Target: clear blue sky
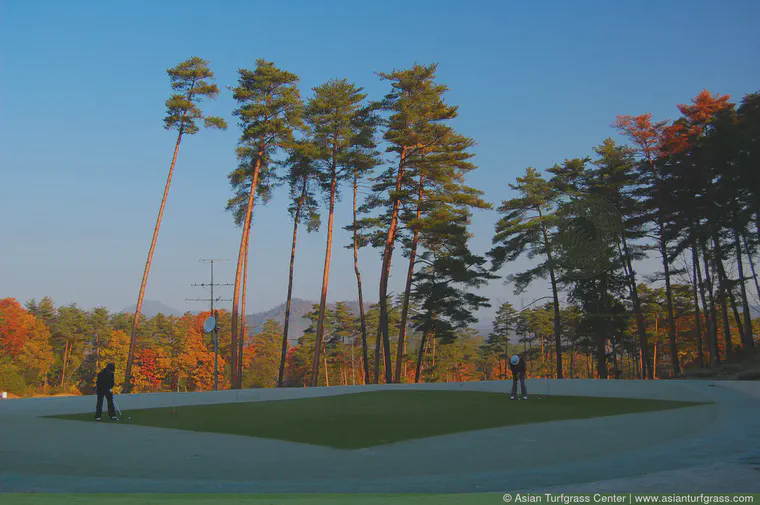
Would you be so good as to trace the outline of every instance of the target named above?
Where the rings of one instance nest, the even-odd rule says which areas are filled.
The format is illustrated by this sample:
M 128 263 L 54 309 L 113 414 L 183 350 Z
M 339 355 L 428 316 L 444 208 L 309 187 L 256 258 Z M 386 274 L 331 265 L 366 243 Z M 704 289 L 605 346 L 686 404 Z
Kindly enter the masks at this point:
M 372 98 L 380 98 L 388 89 L 372 72 L 438 61 L 440 81 L 450 86 L 449 103 L 460 104 L 459 131 L 475 138 L 478 169 L 469 179 L 470 184 L 484 190 L 489 201 L 498 202 L 510 196 L 507 185 L 529 165 L 543 169 L 566 158 L 586 155 L 613 131 L 609 126 L 618 114 L 653 113 L 658 120 L 677 116 L 677 107 L 704 88 L 739 98 L 759 89 L 760 1 L 572 2 L 332 1 L 246 2 L 142 1 L 120 2 L 68 1 L 0 1 L 0 296 L 22 300 L 49 295 L 59 303 L 121 310 L 135 301 L 176 134 L 163 130 L 164 102 L 170 92 L 165 69 L 195 54 L 209 60 L 223 92 L 218 101 L 205 105 L 208 113 L 225 116 L 232 126 L 227 132 L 205 131 L 184 140 L 166 210 L 146 296 L 182 310 L 202 307 L 184 298 L 206 296 L 190 283 L 208 282 L 208 265 L 197 262 L 200 257 L 236 258 L 240 235 L 224 205 L 230 193 L 226 175 L 235 165 L 234 149 L 240 132 L 230 114 L 235 105 L 226 86 L 234 85 L 238 67 L 251 68 L 257 58 L 266 58 L 301 77 L 302 94 L 309 97 L 311 88 L 333 77 L 345 77 L 364 87 Z M 285 300 L 291 227 L 283 190 L 263 209 L 256 211 L 251 249 L 249 308 L 254 311 L 267 309 Z M 295 297 L 318 300 L 326 233 L 301 234 L 296 265 Z M 336 232 L 329 300 L 356 299 L 355 286 L 347 233 Z M 367 300 L 377 300 L 379 253 L 368 249 L 360 258 Z M 483 212 L 473 219 L 474 250 L 482 254 L 489 246 L 496 212 Z M 493 298 L 521 303 L 500 281 L 482 291 Z M 335 222 L 339 228 L 350 220 L 350 193 L 346 192 Z M 403 261 L 398 254 L 391 289 L 399 290 L 403 282 Z M 234 262 L 218 266 L 217 281 L 232 282 Z M 527 301 L 547 293 L 547 286 L 540 282 L 522 297 Z

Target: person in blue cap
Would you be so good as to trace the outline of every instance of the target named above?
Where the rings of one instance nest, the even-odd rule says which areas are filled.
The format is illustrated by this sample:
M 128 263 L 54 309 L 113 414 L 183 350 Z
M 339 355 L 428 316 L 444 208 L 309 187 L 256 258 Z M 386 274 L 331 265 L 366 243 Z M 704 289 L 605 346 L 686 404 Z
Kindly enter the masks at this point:
M 526 366 L 525 359 L 521 356 L 517 355 L 513 355 L 510 360 L 510 368 L 513 378 L 513 382 L 510 400 L 515 400 L 517 393 L 518 378 L 521 386 L 521 393 L 522 399 L 526 400 L 528 399 L 525 381 L 526 375 Z

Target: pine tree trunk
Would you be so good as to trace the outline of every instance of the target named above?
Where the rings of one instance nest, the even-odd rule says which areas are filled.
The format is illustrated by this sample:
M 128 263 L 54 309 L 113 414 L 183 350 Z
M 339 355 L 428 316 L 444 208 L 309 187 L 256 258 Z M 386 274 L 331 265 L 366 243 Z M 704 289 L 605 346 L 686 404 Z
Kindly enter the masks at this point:
M 698 356 L 697 361 L 700 369 L 704 367 L 703 346 L 703 342 L 701 328 L 701 320 L 699 303 L 698 298 L 698 288 L 697 273 L 699 265 L 695 250 L 692 247 L 692 264 L 693 276 L 692 287 L 694 303 L 695 322 L 694 325 L 696 336 L 698 350 L 697 352 Z
M 734 293 L 730 288 L 725 291 L 727 292 L 731 310 L 733 314 L 734 318 L 740 338 L 740 342 L 744 342 L 745 340 L 743 322 L 741 315 L 739 314 L 738 307 Z M 735 349 L 732 344 L 732 350 L 736 353 L 736 347 Z
M 655 336 L 654 349 L 654 363 L 653 368 L 654 380 L 658 379 L 657 365 L 658 351 L 658 340 L 657 336 Z
M 569 370 L 570 378 L 573 378 L 575 374 L 574 365 L 575 349 L 574 345 L 571 345 L 570 349 L 569 362 Z
M 707 333 L 706 337 L 710 359 L 710 367 L 715 366 L 718 362 L 716 358 L 717 352 L 715 345 L 717 341 L 715 326 L 716 322 L 711 313 L 711 309 L 705 292 L 707 281 L 703 281 L 697 248 L 696 239 L 694 239 L 692 246 L 693 259 L 695 262 L 697 279 L 705 320 Z
M 382 335 L 384 356 L 385 356 L 385 375 L 387 384 L 392 382 L 392 370 L 387 300 L 388 282 L 390 274 L 391 264 L 393 251 L 397 234 L 398 218 L 400 204 L 400 200 L 398 196 L 394 196 L 390 224 L 388 231 L 384 249 L 380 281 L 379 298 L 380 311 L 379 324 L 379 330 Z M 397 175 L 397 180 L 395 190 L 397 195 L 401 190 L 403 179 L 405 172 L 406 152 L 406 148 L 402 148 Z
M 352 339 L 351 346 L 351 381 L 352 385 L 356 385 L 355 374 L 355 358 L 354 354 L 355 350 L 355 339 Z
M 324 373 L 325 377 L 326 387 L 329 387 L 329 372 L 328 368 L 327 357 L 326 346 L 321 350 L 323 351 L 324 369 Z
M 130 342 L 125 372 L 125 380 L 123 388 L 123 393 L 129 393 L 131 390 L 131 370 L 136 346 L 137 330 L 144 298 L 145 291 L 160 228 L 163 214 L 165 207 L 180 146 L 184 130 L 184 123 L 179 130 L 177 139 L 159 211 L 144 271 L 134 315 L 130 338 Z
M 415 383 L 418 383 L 421 375 L 421 369 L 423 358 L 425 353 L 429 330 L 425 329 L 422 336 L 419 349 L 419 353 L 417 358 L 417 362 L 415 376 Z
M 557 379 L 563 379 L 562 362 L 561 329 L 559 300 L 558 295 L 558 289 L 550 245 L 546 228 L 542 222 L 541 226 L 547 254 L 554 306 L 554 333 L 556 353 L 556 360 Z M 542 213 L 540 207 L 538 209 L 539 217 L 543 219 Z
M 335 152 L 333 152 L 332 176 L 331 181 L 329 211 L 327 241 L 324 266 L 321 296 L 320 301 L 319 315 L 316 332 L 316 340 L 313 363 L 312 376 L 312 387 L 317 386 L 319 367 L 319 354 L 323 340 L 325 312 L 326 312 L 326 301 L 328 289 L 330 264 L 335 201 L 335 196 L 337 184 L 337 170 Z
M 722 261 L 723 256 L 721 244 L 717 235 L 717 232 L 713 231 L 713 245 L 715 253 L 712 258 L 712 262 L 714 266 L 714 270 L 717 274 L 718 278 L 718 283 L 717 290 L 718 296 L 721 301 L 721 310 L 724 323 L 724 339 L 726 343 L 726 357 L 729 361 L 733 356 L 733 347 L 731 341 L 730 325 L 727 310 L 727 304 L 729 300 L 730 292 L 727 288 L 727 278 Z
M 358 254 L 357 213 L 358 174 L 354 171 L 353 190 L 353 243 L 354 269 L 357 280 L 360 318 L 361 337 L 362 347 L 362 358 L 364 379 L 364 384 L 370 384 L 368 348 L 366 322 L 364 307 L 361 275 L 358 264 Z
M 244 260 L 246 255 L 246 250 L 249 239 L 249 232 L 261 164 L 264 148 L 261 144 L 255 164 L 251 187 L 249 193 L 238 258 L 236 269 L 236 274 L 234 283 L 232 313 L 231 322 L 231 368 L 232 372 L 231 381 L 231 385 L 232 389 L 240 389 L 238 373 L 238 357 L 239 313 L 239 304 Z
M 664 225 L 660 221 L 659 226 L 659 246 L 662 259 L 663 269 L 665 279 L 667 316 L 669 343 L 672 365 L 674 376 L 680 375 L 680 366 L 676 341 L 675 322 L 673 310 L 672 293 L 672 289 L 670 279 L 669 263 L 667 255 L 667 245 L 665 239 Z
M 244 358 L 244 346 L 246 338 L 246 311 L 247 287 L 249 260 L 249 251 L 251 227 L 252 220 L 249 222 L 248 237 L 245 248 L 244 259 L 242 293 L 241 306 L 240 310 L 241 314 L 240 331 L 240 335 L 238 341 L 238 370 L 237 374 L 238 380 L 238 389 L 242 389 Z
M 374 367 L 374 384 L 379 384 L 379 364 L 381 352 L 382 330 L 380 323 L 380 317 L 378 317 L 378 324 L 376 338 L 375 346 Z
M 64 353 L 61 382 L 61 386 L 65 391 L 66 377 L 67 365 L 68 361 L 69 347 L 69 342 L 65 342 Z
M 710 310 L 710 317 L 712 322 L 711 349 L 714 354 L 712 358 L 712 365 L 719 365 L 721 361 L 718 340 L 718 324 L 717 313 L 713 290 L 708 257 L 706 249 L 706 245 L 702 242 L 702 255 L 705 271 L 705 285 L 707 292 Z
M 728 304 L 733 298 L 730 292 L 727 288 L 727 280 L 722 262 L 722 249 L 719 243 L 714 240 L 715 255 L 712 259 L 713 268 L 718 276 L 718 295 L 723 323 L 724 335 L 724 340 L 726 348 L 726 359 L 731 360 L 733 356 L 733 347 L 731 339 L 730 320 L 728 313 Z
M 395 382 L 399 384 L 403 364 L 407 321 L 410 296 L 417 250 L 419 239 L 419 229 L 415 228 L 413 238 L 404 293 L 400 324 L 395 375 Z M 418 198 L 416 216 L 418 223 L 421 218 L 422 210 L 424 176 L 420 173 L 418 187 Z
M 657 366 L 658 356 L 659 332 L 659 319 L 657 315 L 655 315 L 655 321 L 654 344 L 654 358 L 653 371 L 654 379 L 658 379 L 658 370 Z
M 729 352 L 728 353 L 728 349 L 732 349 L 730 324 L 727 307 L 727 302 L 725 296 L 721 296 L 720 301 L 721 313 L 723 322 L 724 330 L 724 341 L 727 349 L 726 354 L 726 359 L 729 360 L 733 357 L 733 351 Z
M 607 367 L 606 348 L 606 338 L 600 331 L 597 336 L 596 359 L 597 370 L 597 374 L 599 379 L 607 379 L 608 377 Z
M 297 241 L 297 234 L 301 210 L 305 199 L 308 186 L 308 177 L 304 177 L 302 191 L 295 210 L 289 270 L 289 277 L 287 295 L 285 316 L 283 334 L 281 349 L 281 357 L 277 383 L 278 387 L 283 387 L 284 381 L 285 362 L 287 353 L 290 316 L 294 273 L 294 263 Z
M 754 347 L 750 309 L 745 285 L 745 281 L 741 243 L 739 231 L 735 229 L 734 233 L 735 237 L 735 244 L 740 291 L 742 300 L 742 306 L 744 314 L 744 330 L 742 336 L 742 346 L 745 353 Z
M 546 366 L 545 362 L 546 358 L 545 345 L 544 336 L 542 335 L 540 336 L 541 344 L 541 374 L 545 376 L 546 370 Z
M 432 339 L 431 346 L 432 353 L 431 370 L 435 371 L 436 348 L 436 341 L 435 334 Z
M 752 274 L 752 276 L 756 290 L 756 294 L 760 295 L 760 284 L 758 281 L 758 276 L 755 270 L 754 259 L 753 261 L 752 255 L 750 249 L 748 245 L 746 236 L 743 235 L 744 247 L 747 252 L 748 263 L 749 263 Z
M 505 333 L 505 337 L 504 360 L 504 371 L 502 375 L 501 370 L 501 360 L 499 359 L 500 376 L 506 379 L 507 375 L 508 364 L 509 356 L 508 346 L 509 338 L 509 334 L 508 329 Z
M 724 282 L 726 286 L 723 293 L 728 296 L 728 300 L 740 337 L 740 342 L 745 342 L 743 322 L 738 310 L 735 296 L 732 289 L 728 285 L 729 282 L 724 268 L 721 261 L 720 269 L 723 273 Z M 735 351 L 733 344 L 732 345 L 732 352 Z
M 629 289 L 631 295 L 639 340 L 639 350 L 641 357 L 641 367 L 642 375 L 649 379 L 653 379 L 653 372 L 648 347 L 645 321 L 641 309 L 641 304 L 638 295 L 638 291 L 635 274 L 632 265 L 631 258 L 626 239 L 623 233 L 622 240 L 625 256 L 625 264 L 627 269 Z
M 361 355 L 359 356 L 360 366 L 363 371 L 364 367 L 364 361 Z M 369 384 L 369 383 L 363 375 L 362 376 L 362 383 L 360 383 L 364 385 Z

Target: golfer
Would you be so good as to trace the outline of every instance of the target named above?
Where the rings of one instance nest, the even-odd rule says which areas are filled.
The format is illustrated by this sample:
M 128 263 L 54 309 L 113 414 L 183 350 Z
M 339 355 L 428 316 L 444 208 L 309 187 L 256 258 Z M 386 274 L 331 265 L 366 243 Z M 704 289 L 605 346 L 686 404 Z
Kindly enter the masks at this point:
M 526 375 L 526 366 L 524 358 L 518 355 L 513 355 L 510 360 L 510 367 L 513 378 L 513 382 L 510 400 L 515 400 L 517 393 L 518 378 L 520 382 L 522 399 L 526 400 L 528 399 L 525 381 Z
M 98 373 L 97 377 L 96 386 L 97 401 L 95 418 L 96 422 L 101 420 L 103 401 L 104 396 L 107 400 L 108 404 L 108 413 L 111 420 L 118 420 L 115 413 L 112 388 L 114 387 L 115 381 L 114 375 L 115 371 L 115 363 L 108 363 L 104 369 Z

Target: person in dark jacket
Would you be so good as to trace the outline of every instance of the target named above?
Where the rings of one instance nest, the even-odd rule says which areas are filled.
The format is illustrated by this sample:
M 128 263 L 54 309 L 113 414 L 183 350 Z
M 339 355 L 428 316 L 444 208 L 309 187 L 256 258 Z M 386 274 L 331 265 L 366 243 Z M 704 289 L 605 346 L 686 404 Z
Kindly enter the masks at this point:
M 517 393 L 518 378 L 520 382 L 522 399 L 528 399 L 525 381 L 526 375 L 526 365 L 524 357 L 515 354 L 510 360 L 510 367 L 513 378 L 513 382 L 510 400 L 515 400 Z
M 111 420 L 118 420 L 115 413 L 112 388 L 114 387 L 115 381 L 114 375 L 115 371 L 115 363 L 108 363 L 104 369 L 98 373 L 97 377 L 96 386 L 97 401 L 95 418 L 96 422 L 101 420 L 103 402 L 104 396 L 107 400 L 108 413 Z

